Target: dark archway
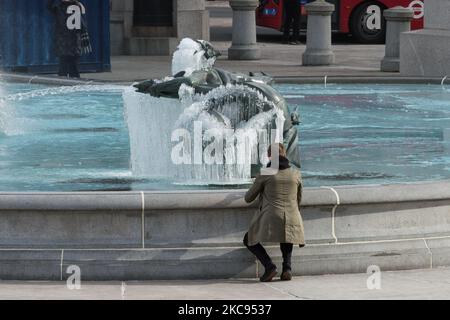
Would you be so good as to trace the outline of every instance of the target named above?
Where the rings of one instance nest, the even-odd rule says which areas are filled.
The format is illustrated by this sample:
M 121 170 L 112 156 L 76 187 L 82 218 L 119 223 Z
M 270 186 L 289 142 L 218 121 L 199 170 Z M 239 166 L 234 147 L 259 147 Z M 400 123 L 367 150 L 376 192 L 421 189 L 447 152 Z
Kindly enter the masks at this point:
M 169 27 L 173 26 L 173 1 L 163 0 L 134 0 L 134 26 L 150 27 L 154 27 L 165 26 Z

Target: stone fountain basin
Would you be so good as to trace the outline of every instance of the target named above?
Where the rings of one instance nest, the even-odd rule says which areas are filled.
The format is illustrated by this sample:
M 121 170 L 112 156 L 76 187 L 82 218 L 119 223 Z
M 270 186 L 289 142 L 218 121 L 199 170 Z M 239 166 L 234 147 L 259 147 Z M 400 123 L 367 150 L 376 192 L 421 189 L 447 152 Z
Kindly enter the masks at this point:
M 256 277 L 261 269 L 241 242 L 256 207 L 243 202 L 244 190 L 229 191 L 148 192 L 30 193 L 0 193 L 0 280 L 64 280 L 70 275 L 65 272 L 70 265 L 79 265 L 83 280 L 142 280 L 165 279 L 198 279 Z M 370 265 L 376 265 L 385 270 L 428 268 L 450 265 L 450 181 L 433 183 L 388 185 L 305 189 L 302 209 L 307 245 L 304 249 L 295 248 L 293 262 L 295 275 L 309 275 L 365 272 Z M 278 246 L 269 244 L 269 250 L 277 264 L 282 263 Z
M 245 190 L 228 191 L 116 192 L 52 193 L 0 193 L 0 280 L 64 280 L 69 277 L 68 266 L 80 266 L 82 280 L 122 280 L 252 278 L 258 276 L 262 268 L 242 244 L 242 240 L 256 207 L 243 201 Z M 450 180 L 439 182 L 382 185 L 305 188 L 302 208 L 307 246 L 303 249 L 295 248 L 293 260 L 294 275 L 310 275 L 365 272 L 370 265 L 378 265 L 382 271 L 404 269 L 431 268 L 450 265 Z M 410 82 L 437 82 L 441 79 L 405 78 L 387 78 L 349 79 L 332 79 L 338 82 L 356 81 L 401 83 Z M 281 255 L 277 246 L 269 244 L 268 250 L 277 264 L 281 265 Z M 30 81 L 29 76 L 2 76 L 17 81 Z M 32 79 L 41 83 L 63 83 L 58 79 Z M 284 83 L 298 80 L 284 78 Z M 324 79 L 303 79 L 310 82 Z M 76 83 L 67 81 L 68 86 Z

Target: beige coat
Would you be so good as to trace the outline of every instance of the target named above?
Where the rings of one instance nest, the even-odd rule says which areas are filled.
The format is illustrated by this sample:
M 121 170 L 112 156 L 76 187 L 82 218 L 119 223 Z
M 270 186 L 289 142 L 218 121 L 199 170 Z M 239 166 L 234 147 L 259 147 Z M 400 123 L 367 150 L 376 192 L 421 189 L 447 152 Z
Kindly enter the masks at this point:
M 288 243 L 297 244 L 301 246 L 305 246 L 303 223 L 299 208 L 302 197 L 302 193 L 303 185 L 300 172 L 294 169 L 279 170 L 276 175 L 258 175 L 253 185 L 246 194 L 245 198 L 246 202 L 251 203 L 259 196 L 259 210 L 252 219 L 248 234 L 248 244 L 251 246 L 264 242 L 269 243 Z

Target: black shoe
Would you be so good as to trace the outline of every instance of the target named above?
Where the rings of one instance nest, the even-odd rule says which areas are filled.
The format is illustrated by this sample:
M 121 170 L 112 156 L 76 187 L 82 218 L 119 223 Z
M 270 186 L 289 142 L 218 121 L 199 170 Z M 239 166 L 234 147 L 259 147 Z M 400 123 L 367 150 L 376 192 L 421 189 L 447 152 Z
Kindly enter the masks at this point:
M 281 281 L 291 281 L 292 279 L 292 271 L 288 269 L 289 270 L 284 270 L 282 273 L 281 278 L 280 276 Z
M 278 272 L 276 266 L 274 265 L 271 267 L 266 269 L 264 274 L 260 279 L 261 282 L 268 282 L 272 281 L 272 279 L 276 276 Z

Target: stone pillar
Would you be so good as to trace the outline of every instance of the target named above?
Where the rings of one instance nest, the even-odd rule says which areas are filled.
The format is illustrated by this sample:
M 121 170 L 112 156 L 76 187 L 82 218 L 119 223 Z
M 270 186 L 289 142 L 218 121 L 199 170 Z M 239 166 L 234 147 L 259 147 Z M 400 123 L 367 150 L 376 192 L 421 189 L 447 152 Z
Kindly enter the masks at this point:
M 402 33 L 400 39 L 400 71 L 402 76 L 444 77 L 450 75 L 450 0 L 425 0 L 425 29 Z
M 381 71 L 388 72 L 400 72 L 400 37 L 401 33 L 410 31 L 411 21 L 414 17 L 414 13 L 412 9 L 399 6 L 392 8 L 384 11 L 384 16 L 387 22 L 386 44 L 385 49 L 385 56 L 381 62 Z
M 126 40 L 132 37 L 132 33 L 133 21 L 134 1 L 124 0 L 111 0 L 110 4 L 111 8 L 110 28 L 111 32 L 111 51 L 112 55 L 122 55 L 127 53 L 126 46 Z
M 125 10 L 124 11 L 124 28 L 125 38 L 129 39 L 130 38 L 131 38 L 133 34 L 132 32 L 134 24 L 134 1 L 129 1 L 125 0 L 124 3 Z
M 307 40 L 306 49 L 303 55 L 302 61 L 304 66 L 310 66 L 329 65 L 334 63 L 335 56 L 332 50 L 331 39 L 331 16 L 335 9 L 335 6 L 323 0 L 316 0 L 315 2 L 309 3 L 305 6 L 308 17 L 307 28 Z
M 261 55 L 256 38 L 256 24 L 255 11 L 258 5 L 258 0 L 230 0 L 230 5 L 233 10 L 233 20 L 232 45 L 228 51 L 228 56 L 230 60 L 259 60 Z
M 186 37 L 189 37 L 193 39 L 209 40 L 210 36 L 209 27 L 209 11 L 206 9 L 205 0 L 176 0 L 176 18 L 177 36 L 180 40 Z

